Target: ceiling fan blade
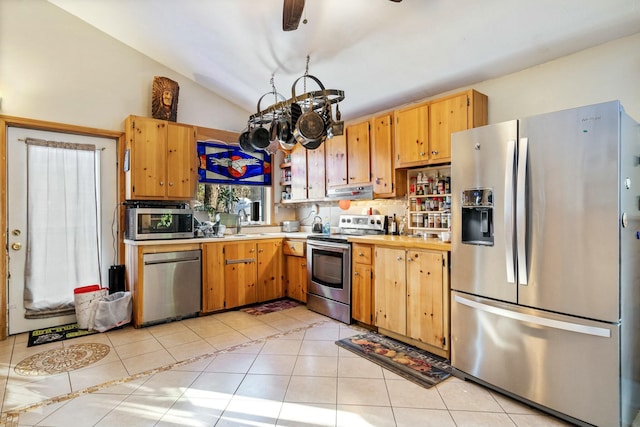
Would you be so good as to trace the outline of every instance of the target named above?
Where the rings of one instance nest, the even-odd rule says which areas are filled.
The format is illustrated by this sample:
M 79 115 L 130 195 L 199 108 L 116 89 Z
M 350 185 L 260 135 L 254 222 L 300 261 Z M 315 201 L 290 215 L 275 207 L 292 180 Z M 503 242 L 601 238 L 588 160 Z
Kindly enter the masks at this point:
M 289 31 L 296 30 L 299 24 L 305 4 L 305 0 L 284 0 L 283 9 L 283 31 Z

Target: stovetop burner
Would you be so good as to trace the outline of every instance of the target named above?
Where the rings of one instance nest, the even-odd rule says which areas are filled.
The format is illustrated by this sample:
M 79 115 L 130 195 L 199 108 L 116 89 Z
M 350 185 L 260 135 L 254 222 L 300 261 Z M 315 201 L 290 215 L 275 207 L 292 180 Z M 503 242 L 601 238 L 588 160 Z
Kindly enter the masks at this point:
M 376 235 L 385 234 L 387 227 L 387 217 L 384 215 L 358 215 L 346 214 L 340 216 L 339 220 L 340 232 L 327 235 L 325 234 L 317 234 L 309 235 L 307 239 L 338 243 L 346 243 L 349 236 Z

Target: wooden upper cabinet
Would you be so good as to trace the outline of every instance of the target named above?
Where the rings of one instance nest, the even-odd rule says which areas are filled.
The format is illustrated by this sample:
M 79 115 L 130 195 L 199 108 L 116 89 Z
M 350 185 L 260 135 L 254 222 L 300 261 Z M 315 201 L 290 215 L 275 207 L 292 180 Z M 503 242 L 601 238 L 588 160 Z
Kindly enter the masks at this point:
M 370 125 L 369 121 L 358 123 L 346 127 L 347 164 L 348 185 L 360 184 L 367 184 L 371 182 L 370 149 L 369 129 Z
M 401 109 L 395 111 L 395 167 L 403 168 L 446 163 L 451 162 L 451 133 L 488 124 L 488 96 L 473 90 L 463 92 L 436 99 Z
M 428 144 L 429 128 L 429 103 L 422 103 L 395 111 L 395 119 L 396 129 L 394 167 L 398 168 L 422 165 L 429 160 Z
M 324 144 L 326 152 L 326 160 L 328 167 L 326 171 L 326 185 L 329 189 L 347 184 L 347 144 L 346 135 L 343 134 L 326 140 Z
M 126 200 L 164 200 L 189 200 L 195 198 L 197 178 L 196 148 L 195 127 L 166 121 L 136 116 L 129 116 L 125 121 L 126 144 L 128 152 L 128 157 L 125 161 Z
M 317 149 L 311 150 L 307 150 L 307 195 L 308 199 L 322 199 L 326 196 L 325 173 L 325 145 L 323 142 Z
M 168 122 L 167 127 L 167 196 L 171 199 L 191 199 L 195 195 L 197 186 L 197 154 L 194 128 L 192 126 Z
M 306 149 L 300 144 L 296 144 L 291 152 L 291 200 L 303 200 L 307 198 L 307 162 Z
M 374 197 L 379 198 L 402 196 L 406 194 L 406 171 L 396 171 L 393 160 L 394 146 L 393 116 L 391 112 L 383 115 L 375 117 L 371 120 L 371 162 L 372 178 Z
M 296 144 L 291 153 L 291 200 L 323 199 L 326 193 L 325 182 L 325 148 L 323 143 L 316 150 L 309 150 L 300 144 Z
M 460 131 L 487 124 L 487 96 L 475 91 L 470 91 L 433 101 L 430 105 L 429 134 L 429 140 L 430 160 L 438 163 L 451 162 L 451 133 Z

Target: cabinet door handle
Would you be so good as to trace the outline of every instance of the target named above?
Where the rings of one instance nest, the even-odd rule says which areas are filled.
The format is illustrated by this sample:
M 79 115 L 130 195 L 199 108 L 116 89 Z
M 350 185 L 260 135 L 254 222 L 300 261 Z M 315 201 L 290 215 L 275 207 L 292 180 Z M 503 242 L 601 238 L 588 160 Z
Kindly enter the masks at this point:
M 169 186 L 173 186 L 173 182 L 169 182 Z
M 407 258 L 407 262 L 412 262 L 413 260 L 413 258 L 409 257 Z
M 431 153 L 433 154 L 431 155 L 437 155 L 438 153 L 438 151 L 437 150 L 433 150 Z
M 261 253 L 265 251 L 263 249 L 259 249 L 258 252 Z
M 159 184 L 161 185 L 159 186 L 162 186 L 164 185 L 164 182 L 162 181 L 161 180 Z
M 420 156 L 425 156 L 425 152 L 420 152 Z
M 354 272 L 354 276 L 359 276 L 359 273 L 358 272 Z
M 364 255 L 364 253 L 360 252 L 358 255 L 358 256 L 363 257 Z
M 398 261 L 402 261 L 404 259 L 400 256 L 398 256 L 397 259 Z

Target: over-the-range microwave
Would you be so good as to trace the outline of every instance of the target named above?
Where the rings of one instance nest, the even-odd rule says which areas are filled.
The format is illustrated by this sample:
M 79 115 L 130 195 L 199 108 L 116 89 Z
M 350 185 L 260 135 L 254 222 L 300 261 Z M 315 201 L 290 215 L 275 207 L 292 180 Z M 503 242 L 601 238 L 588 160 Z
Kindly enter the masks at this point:
M 128 208 L 126 211 L 126 216 L 125 239 L 136 240 L 175 239 L 194 237 L 194 214 L 193 209 L 181 209 L 154 207 L 147 207 L 143 208 Z

